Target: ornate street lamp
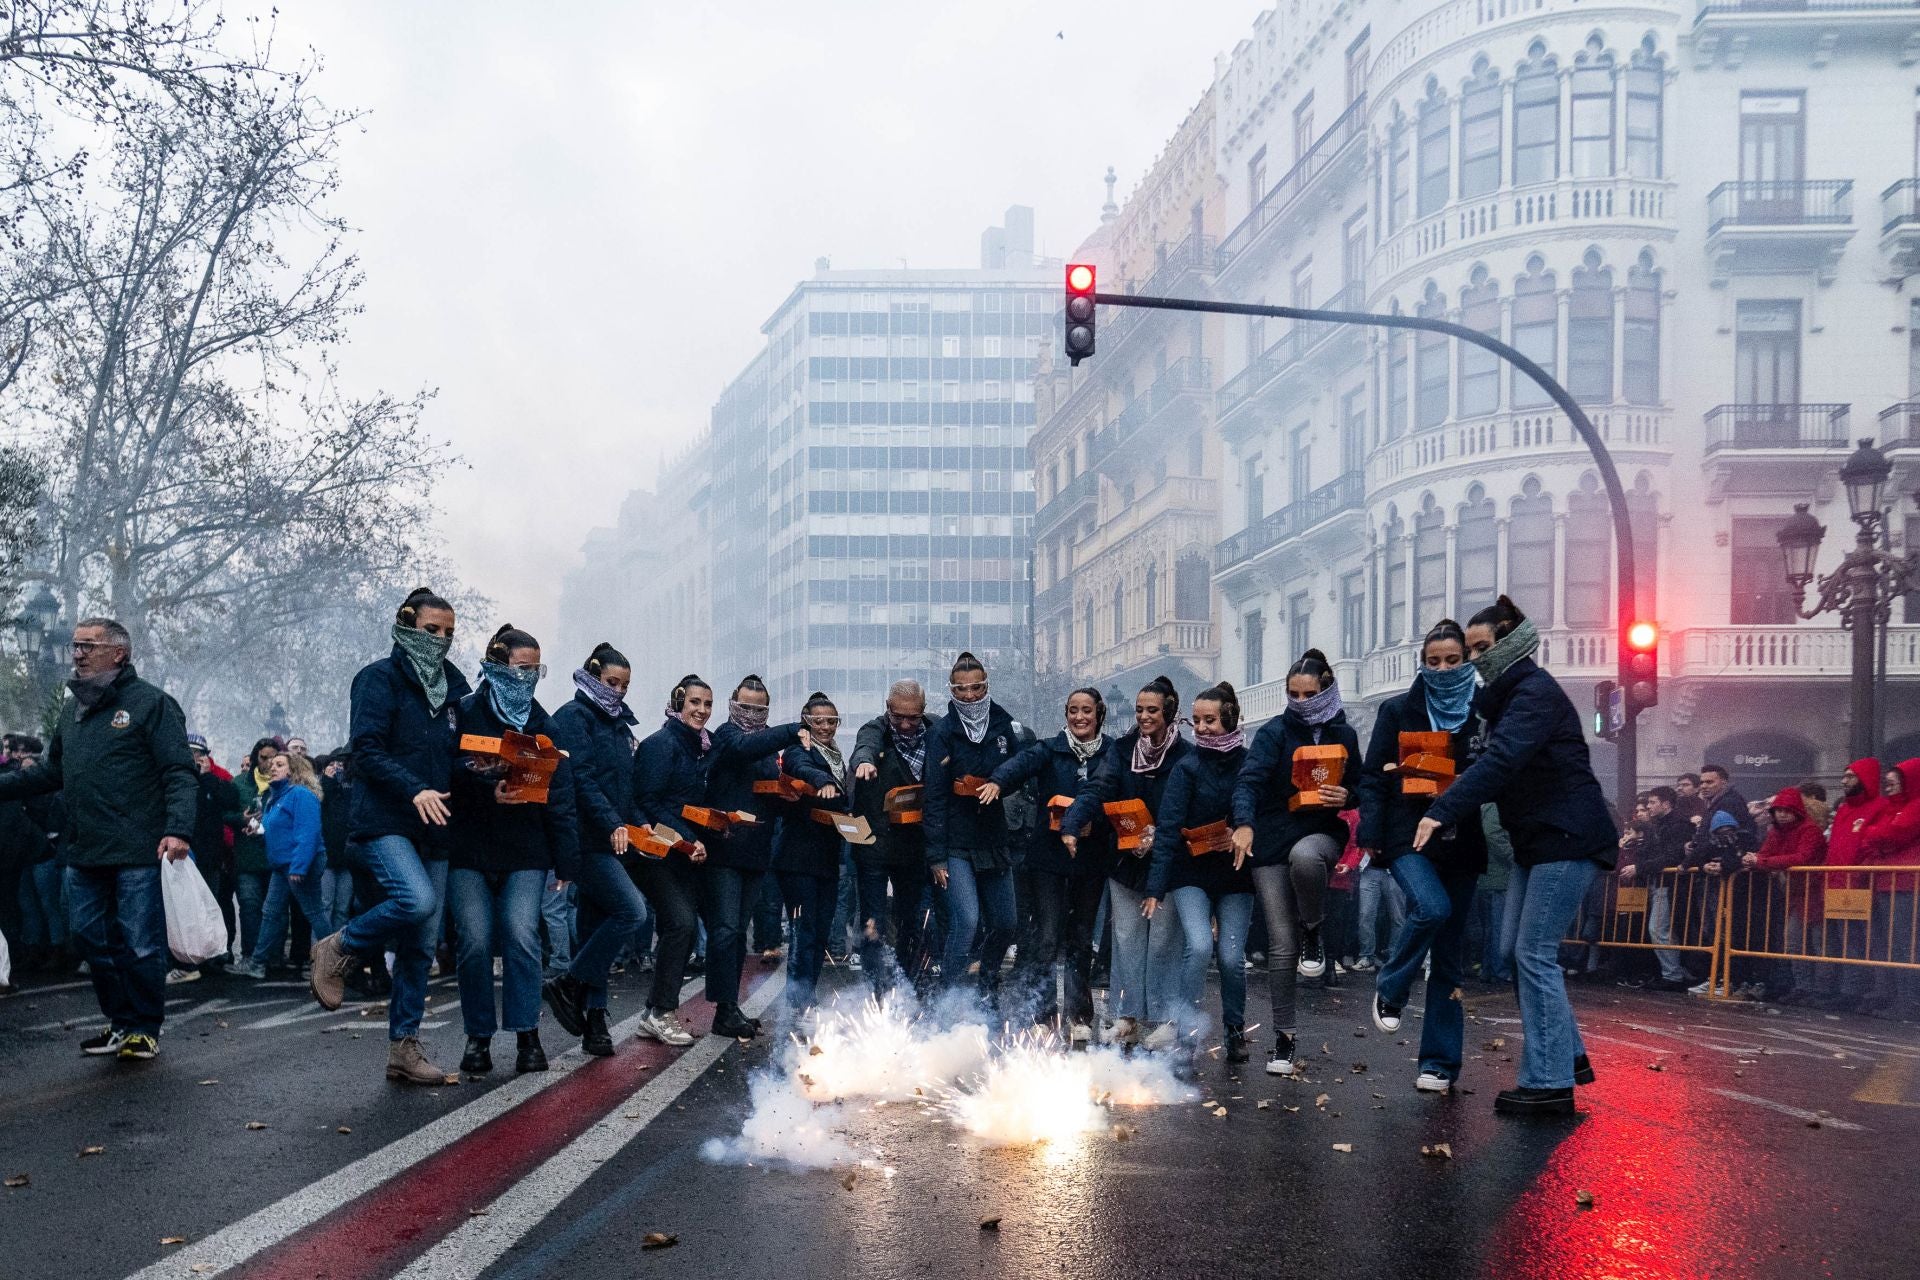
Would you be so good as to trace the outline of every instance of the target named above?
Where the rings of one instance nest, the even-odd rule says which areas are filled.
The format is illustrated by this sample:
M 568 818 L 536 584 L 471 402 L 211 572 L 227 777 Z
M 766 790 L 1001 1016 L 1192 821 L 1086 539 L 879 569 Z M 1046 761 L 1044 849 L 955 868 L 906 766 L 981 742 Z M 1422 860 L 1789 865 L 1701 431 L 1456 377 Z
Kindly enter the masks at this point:
M 283 740 L 290 735 L 291 729 L 285 709 L 280 702 L 275 701 L 271 705 L 264 724 L 265 729 L 268 736 Z
M 30 678 L 40 687 L 53 687 L 59 679 L 61 649 L 57 637 L 60 607 L 57 599 L 42 582 L 22 607 L 20 616 L 13 621 L 22 654 L 26 660 Z
M 1855 759 L 1876 755 L 1876 630 L 1889 626 L 1893 600 L 1920 587 L 1920 562 L 1884 551 L 1877 543 L 1887 513 L 1879 506 L 1892 466 L 1870 440 L 1864 440 L 1838 472 L 1847 492 L 1851 517 L 1857 525 L 1856 544 L 1833 573 L 1815 580 L 1814 564 L 1825 530 L 1810 514 L 1808 504 L 1796 504 L 1794 513 L 1775 535 L 1783 555 L 1786 580 L 1795 592 L 1797 615 L 1808 620 L 1829 612 L 1838 613 L 1843 628 L 1852 631 L 1850 754 Z M 1808 586 L 1817 586 L 1819 598 L 1811 609 L 1804 606 Z

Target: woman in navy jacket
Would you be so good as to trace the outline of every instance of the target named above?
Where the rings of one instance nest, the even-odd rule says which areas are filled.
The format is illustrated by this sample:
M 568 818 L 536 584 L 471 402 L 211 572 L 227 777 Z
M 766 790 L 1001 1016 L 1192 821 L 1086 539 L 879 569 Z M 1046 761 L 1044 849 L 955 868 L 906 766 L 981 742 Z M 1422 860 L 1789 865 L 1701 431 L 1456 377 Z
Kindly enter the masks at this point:
M 712 1030 L 719 1035 L 747 1038 L 758 1033 L 759 1021 L 745 1017 L 738 1004 L 748 927 L 773 860 L 776 828 L 787 805 L 776 797 L 753 792 L 754 784 L 778 777 L 780 753 L 809 739 L 798 723 L 768 728 L 770 695 L 760 677 L 749 674 L 731 694 L 728 720 L 714 732 L 706 804 L 716 810 L 753 813 L 758 822 L 733 826 L 711 840 L 708 859 L 696 872 L 701 916 L 707 932 L 706 996 L 717 1008 Z
M 1103 731 L 1107 708 L 1098 690 L 1088 687 L 1071 692 L 1065 707 L 1065 728 L 1051 739 L 1031 744 L 993 772 L 989 784 L 993 795 L 1015 790 L 1037 778 L 1037 801 L 1042 811 L 1033 825 L 1023 867 L 1033 900 L 1025 904 L 1035 921 L 1029 941 L 1022 945 L 1016 969 L 1036 1000 L 1035 1023 L 1050 1024 L 1058 1019 L 1053 980 L 1053 964 L 1065 951 L 1070 1043 L 1090 1043 L 1094 1013 L 1090 982 L 1094 926 L 1115 852 L 1109 829 L 1101 822 L 1070 854 L 1048 818 L 1047 806 L 1055 795 L 1075 800 L 1093 772 L 1100 767 L 1112 746 Z
M 570 761 L 563 757 L 550 779 L 547 803 L 520 801 L 506 790 L 506 767 L 494 756 L 463 755 L 454 773 L 448 902 L 457 926 L 457 973 L 467 1048 L 461 1071 L 481 1075 L 491 1071 L 490 1039 L 501 1022 L 517 1036 L 516 1072 L 543 1071 L 549 1066 L 538 1033 L 541 987 L 540 906 L 550 872 L 567 881 L 575 878 L 580 849 Z M 480 686 L 459 704 L 463 730 L 478 737 L 498 737 L 508 730 L 551 737 L 550 719 L 533 694 L 545 671 L 537 640 L 508 623 L 494 634 L 485 651 Z M 496 1017 L 492 964 L 497 942 L 501 958 L 503 1019 Z
M 1199 1009 L 1209 954 L 1217 956 L 1229 1063 L 1247 1061 L 1245 953 L 1254 907 L 1254 884 L 1244 854 L 1236 855 L 1228 845 L 1195 856 L 1184 832 L 1220 823 L 1229 829 L 1236 780 L 1247 754 L 1240 728 L 1241 707 L 1232 686 L 1224 682 L 1198 695 L 1193 706 L 1194 750 L 1184 756 L 1169 778 L 1158 814 L 1143 911 L 1152 920 L 1163 900 L 1171 907 L 1185 942 L 1179 973 L 1182 1032 L 1192 1036 L 1200 1030 Z
M 351 744 L 356 777 L 349 822 L 349 840 L 387 897 L 312 948 L 311 989 L 317 1001 L 328 1010 L 341 1006 L 349 967 L 356 962 L 382 968 L 387 949 L 395 952 L 389 1011 L 388 1078 L 423 1085 L 444 1084 L 447 1075 L 427 1058 L 418 1039 L 432 957 L 439 937 L 446 876 L 444 841 L 458 727 L 458 702 L 470 692 L 466 679 L 446 660 L 456 623 L 452 606 L 426 588 L 418 588 L 399 607 L 392 630 L 393 654 L 360 670 L 350 690 Z
M 1152 1025 L 1142 1043 L 1151 1050 L 1171 1047 L 1177 1037 L 1170 1019 L 1183 935 L 1169 920 L 1156 925 L 1144 914 L 1144 891 L 1152 842 L 1144 839 L 1135 850 L 1114 852 L 1107 880 L 1113 954 L 1110 963 L 1114 1019 L 1110 1036 L 1115 1043 L 1131 1044 L 1140 1038 L 1141 1023 Z M 1157 815 L 1169 776 L 1193 746 L 1178 732 L 1179 695 L 1170 680 L 1160 675 L 1141 689 L 1135 699 L 1135 727 L 1117 740 L 1083 786 L 1062 822 L 1063 846 L 1070 851 L 1104 827 L 1104 804 L 1139 799 L 1151 815 Z
M 1009 853 L 1010 838 L 1001 800 L 995 795 L 957 796 L 953 788 L 967 777 L 985 781 L 1014 755 L 1016 739 L 1011 716 L 988 697 L 988 676 L 983 664 L 970 653 L 962 653 L 951 668 L 948 713 L 936 721 L 927 739 L 923 800 L 928 864 L 935 884 L 947 903 L 947 931 L 942 962 L 942 985 L 952 989 L 964 976 L 974 936 L 984 922 L 980 968 L 981 991 L 997 1001 L 1002 962 L 1017 925 L 1014 874 Z
M 711 687 L 696 675 L 687 675 L 670 692 L 665 723 L 638 745 L 633 775 L 635 814 L 641 824 L 669 828 L 690 843 L 691 853 L 670 852 L 658 859 L 642 855 L 632 857 L 627 867 L 655 913 L 658 940 L 653 981 L 647 1010 L 636 1032 L 675 1047 L 690 1044 L 693 1038 L 677 1021 L 676 1011 L 687 964 L 695 943 L 697 917 L 695 875 L 708 856 L 705 842 L 682 815 L 686 806 L 705 806 L 711 740 L 706 728 L 714 705 Z
M 1524 1038 L 1516 1088 L 1499 1093 L 1495 1110 L 1511 1114 L 1568 1114 L 1574 1110 L 1573 1085 L 1593 1079 L 1566 990 L 1557 951 L 1595 874 L 1616 861 L 1618 830 L 1591 767 L 1580 715 L 1556 681 L 1532 660 L 1539 641 L 1535 627 L 1505 595 L 1496 604 L 1472 616 L 1466 630 L 1467 652 L 1484 684 L 1474 701 L 1474 761 L 1417 823 L 1412 848 L 1424 852 L 1448 827 L 1461 825 L 1486 802 L 1494 802 L 1515 851 L 1501 945 L 1513 957 Z
M 1275 1050 L 1266 1067 L 1269 1074 L 1292 1075 L 1297 1071 L 1295 1048 L 1297 975 L 1321 976 L 1327 963 L 1321 936 L 1328 880 L 1346 844 L 1348 829 L 1340 811 L 1354 806 L 1358 794 L 1353 785 L 1361 760 L 1356 733 L 1346 721 L 1337 682 L 1323 653 L 1311 648 L 1288 670 L 1286 712 L 1264 724 L 1256 734 L 1235 790 L 1233 812 L 1235 854 L 1252 860 L 1255 885 L 1267 925 L 1270 944 L 1268 966 L 1275 1037 Z M 1298 792 L 1292 781 L 1295 752 L 1303 746 L 1340 746 L 1346 751 L 1341 785 L 1318 788 L 1319 805 L 1291 809 L 1289 803 Z
M 542 988 L 556 1020 L 568 1034 L 581 1036 L 583 1051 L 596 1056 L 611 1056 L 613 1048 L 607 1021 L 608 981 L 613 963 L 627 946 L 639 944 L 647 906 L 627 870 L 630 842 L 627 826 L 638 824 L 633 781 L 635 746 L 632 727 L 637 721 L 625 701 L 631 678 L 630 660 L 609 644 L 601 643 L 573 675 L 575 696 L 551 715 L 551 735 L 556 744 L 569 753 L 579 837 L 577 929 L 580 940 L 566 974 L 547 981 Z
M 1475 686 L 1474 668 L 1467 663 L 1464 634 L 1458 623 L 1446 618 L 1429 630 L 1421 650 L 1422 667 L 1408 692 L 1383 704 L 1377 715 L 1360 779 L 1361 815 L 1357 841 L 1374 865 L 1385 866 L 1406 896 L 1409 912 L 1377 981 L 1372 1010 L 1376 1027 L 1390 1035 L 1400 1031 L 1401 1011 L 1430 954 L 1416 1089 L 1445 1093 L 1460 1076 L 1464 1043 L 1464 1008 L 1452 995 L 1464 978 L 1465 936 L 1478 879 L 1487 869 L 1486 843 L 1478 809 L 1473 811 L 1418 853 L 1411 846 L 1419 819 L 1426 814 L 1432 798 L 1423 794 L 1407 795 L 1395 770 L 1400 759 L 1399 737 L 1402 732 L 1445 732 L 1451 735 L 1450 755 L 1458 772 L 1470 763 L 1469 709 Z
M 801 718 L 811 743 L 789 747 L 782 758 L 783 771 L 814 788 L 814 797 L 793 804 L 782 819 L 776 841 L 774 864 L 782 896 L 792 922 L 792 944 L 788 966 L 788 1005 L 798 1015 L 811 1008 L 835 910 L 845 842 L 835 827 L 813 817 L 813 813 L 844 814 L 851 810 L 848 766 L 836 740 L 841 717 L 827 694 L 815 692 L 805 704 Z

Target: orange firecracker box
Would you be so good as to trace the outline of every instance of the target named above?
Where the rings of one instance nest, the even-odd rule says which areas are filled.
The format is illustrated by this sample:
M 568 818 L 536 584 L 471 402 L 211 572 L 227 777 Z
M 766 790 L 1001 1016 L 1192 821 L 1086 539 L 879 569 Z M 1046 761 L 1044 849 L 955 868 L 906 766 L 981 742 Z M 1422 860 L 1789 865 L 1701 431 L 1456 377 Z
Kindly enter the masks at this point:
M 717 832 L 724 832 L 734 825 L 756 825 L 760 821 L 755 815 L 744 811 L 725 811 L 699 806 L 688 805 L 683 807 L 681 816 L 693 825 Z
M 1454 779 L 1456 768 L 1452 755 L 1452 735 L 1446 732 L 1424 731 L 1420 732 L 1401 732 L 1398 736 L 1399 760 L 1397 766 L 1403 795 L 1433 797 L 1443 793 Z
M 1049 799 L 1046 806 L 1050 832 L 1061 832 L 1064 818 L 1074 802 L 1073 798 L 1063 795 L 1055 795 Z
M 894 788 L 886 793 L 883 803 L 883 811 L 892 825 L 917 825 L 923 822 L 923 787 L 917 784 Z
M 952 785 L 952 791 L 955 796 L 965 798 L 977 798 L 981 788 L 988 784 L 988 779 L 972 775 L 965 775 L 955 779 Z
M 1136 850 L 1142 847 L 1145 834 L 1152 826 L 1154 820 L 1143 800 L 1137 798 L 1103 804 L 1103 810 L 1118 837 L 1118 848 L 1125 850 Z
M 841 837 L 850 843 L 858 845 L 872 845 L 875 841 L 870 825 L 864 817 L 815 807 L 809 815 L 812 821 L 835 828 Z
M 1292 782 L 1297 791 L 1289 800 L 1288 809 L 1293 812 L 1303 808 L 1327 808 L 1318 795 L 1320 787 L 1341 786 L 1347 754 L 1345 747 L 1337 744 L 1323 745 L 1306 745 L 1296 748 L 1292 762 Z
M 1225 818 L 1197 828 L 1183 828 L 1181 832 L 1186 841 L 1190 855 L 1197 857 L 1212 853 L 1228 851 L 1232 846 L 1230 823 Z
M 815 788 L 802 780 L 782 772 L 774 779 L 753 782 L 751 790 L 753 794 L 772 796 L 782 800 L 794 801 L 812 798 L 816 793 Z
M 506 730 L 500 737 L 462 735 L 458 749 L 464 754 L 494 761 L 507 766 L 502 788 L 504 797 L 522 802 L 545 804 L 548 799 L 552 777 L 566 753 L 555 747 L 549 737 Z
M 629 837 L 631 850 L 643 856 L 655 859 L 663 859 L 673 852 L 691 854 L 694 846 L 678 833 L 663 824 L 656 824 L 651 827 L 630 825 L 626 827 Z

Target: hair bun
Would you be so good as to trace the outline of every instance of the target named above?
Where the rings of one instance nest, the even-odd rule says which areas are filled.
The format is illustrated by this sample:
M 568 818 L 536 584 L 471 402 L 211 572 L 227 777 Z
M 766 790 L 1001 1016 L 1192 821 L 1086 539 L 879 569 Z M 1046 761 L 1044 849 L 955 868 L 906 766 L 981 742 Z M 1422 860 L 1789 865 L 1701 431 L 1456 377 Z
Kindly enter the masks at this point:
M 1237 693 L 1231 683 L 1223 680 L 1216 685 L 1216 688 L 1225 693 L 1237 698 Z
M 1302 654 L 1302 659 L 1312 659 L 1324 664 L 1331 666 L 1324 653 L 1317 648 L 1310 648 Z

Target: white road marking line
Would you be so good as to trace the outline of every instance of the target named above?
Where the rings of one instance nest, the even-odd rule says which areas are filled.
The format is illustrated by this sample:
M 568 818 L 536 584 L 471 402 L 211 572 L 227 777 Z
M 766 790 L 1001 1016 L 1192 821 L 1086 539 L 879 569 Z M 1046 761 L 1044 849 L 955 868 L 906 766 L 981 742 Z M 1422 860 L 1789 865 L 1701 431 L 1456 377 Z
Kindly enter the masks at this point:
M 554 1057 L 550 1072 L 520 1075 L 392 1143 L 138 1271 L 128 1280 L 194 1280 L 236 1267 L 432 1155 L 587 1064 L 586 1056 L 578 1046 Z M 616 1041 L 632 1036 L 645 1010 L 611 1029 Z M 704 979 L 688 980 L 679 995 L 682 1003 L 702 990 Z
M 1810 1111 L 1754 1095 L 1727 1089 L 1712 1088 L 1708 1091 L 1730 1099 L 1762 1107 L 1784 1115 L 1805 1121 L 1817 1121 L 1824 1127 L 1850 1131 L 1863 1131 L 1866 1127 L 1851 1122 L 1839 1119 L 1827 1113 Z
M 91 980 L 84 980 L 45 986 L 36 986 L 15 990 L 9 998 L 34 997 L 68 991 L 92 988 Z
M 327 1010 L 310 1001 L 299 1001 L 294 1009 L 245 1024 L 239 1029 L 246 1030 L 271 1029 L 297 1025 L 305 1022 L 340 1016 L 344 1012 L 357 1012 L 362 1009 L 384 1011 L 385 1001 L 366 1001 L 345 1003 L 338 1010 Z M 369 1025 L 381 1025 L 370 1015 L 366 1020 Z
M 398 1274 L 394 1280 L 447 1280 L 451 1277 L 477 1277 L 522 1240 L 608 1161 L 622 1150 L 737 1042 L 709 1034 L 699 1039 L 656 1078 L 639 1085 L 628 1100 L 493 1201 L 484 1217 L 472 1217 Z M 742 1009 L 750 1017 L 766 1009 L 785 987 L 783 971 L 765 980 Z

